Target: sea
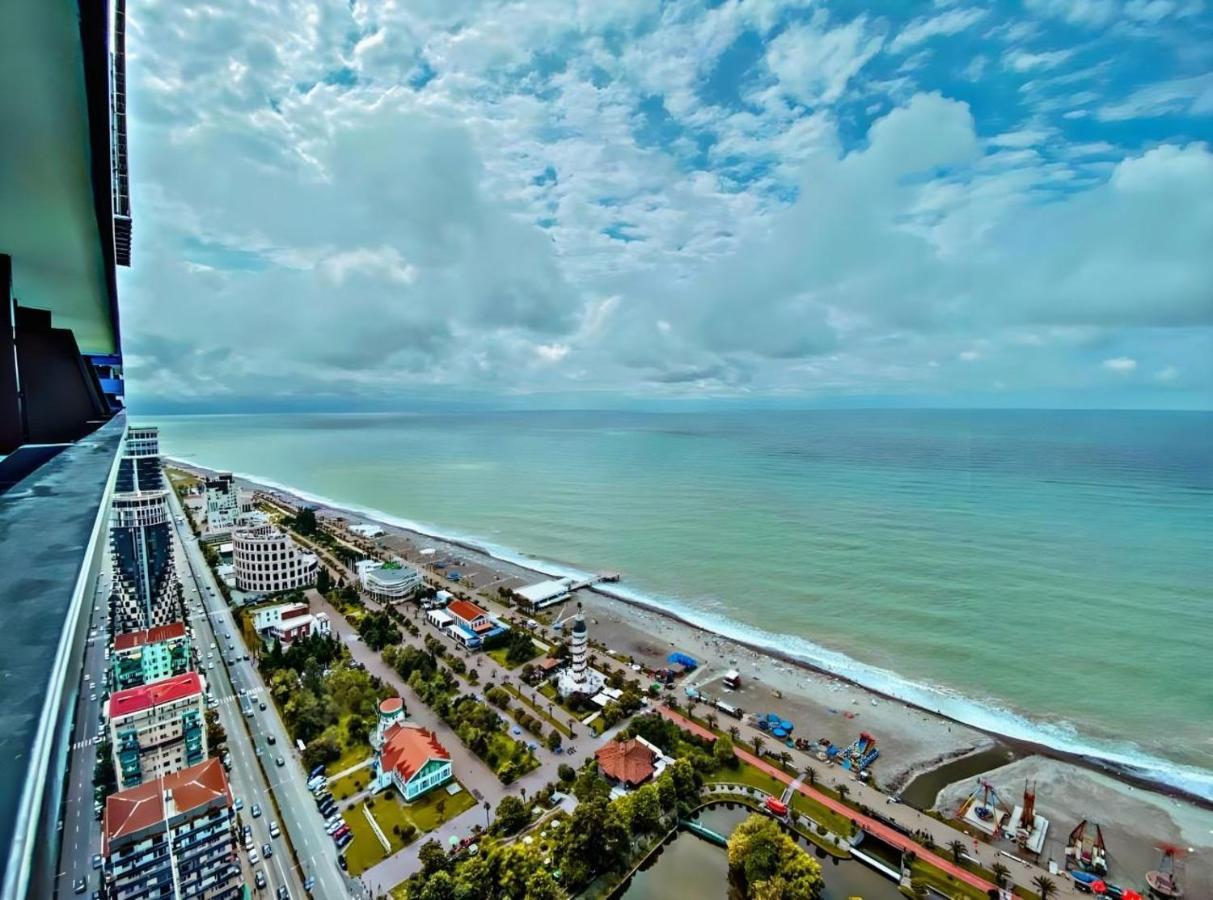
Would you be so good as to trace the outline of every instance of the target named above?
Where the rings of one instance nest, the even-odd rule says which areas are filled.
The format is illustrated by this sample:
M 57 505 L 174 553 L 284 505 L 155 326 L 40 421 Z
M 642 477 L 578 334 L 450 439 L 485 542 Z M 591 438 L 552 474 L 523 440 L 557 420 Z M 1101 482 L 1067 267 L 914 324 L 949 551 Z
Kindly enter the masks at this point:
M 1213 412 L 832 410 L 695 412 L 465 412 L 446 414 L 313 414 L 135 417 L 160 426 L 163 454 L 289 488 L 314 499 L 432 534 L 475 542 L 493 554 L 555 573 L 621 571 L 621 592 L 716 630 L 784 653 L 990 731 L 1096 757 L 1213 801 Z

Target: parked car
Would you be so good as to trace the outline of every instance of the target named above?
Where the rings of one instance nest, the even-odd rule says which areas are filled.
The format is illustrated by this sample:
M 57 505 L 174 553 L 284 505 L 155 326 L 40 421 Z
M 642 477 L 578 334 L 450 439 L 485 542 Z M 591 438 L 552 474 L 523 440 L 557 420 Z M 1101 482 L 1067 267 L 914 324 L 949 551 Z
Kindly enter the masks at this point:
M 94 854 L 92 858 L 92 868 L 95 870 L 102 868 L 103 862 L 103 857 L 99 854 Z
M 281 756 L 276 757 L 276 765 L 279 767 L 283 767 L 285 764 L 285 759 Z
M 272 821 L 269 827 L 269 831 L 270 837 L 275 839 L 279 837 L 281 832 L 278 824 L 276 821 Z

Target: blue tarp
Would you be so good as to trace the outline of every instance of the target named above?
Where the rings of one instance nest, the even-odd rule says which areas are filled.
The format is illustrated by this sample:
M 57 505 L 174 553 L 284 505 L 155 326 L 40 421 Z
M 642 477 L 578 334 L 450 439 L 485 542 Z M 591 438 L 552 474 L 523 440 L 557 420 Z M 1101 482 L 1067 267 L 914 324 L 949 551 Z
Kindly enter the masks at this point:
M 695 668 L 699 665 L 694 658 L 680 652 L 676 652 L 669 655 L 668 660 L 669 664 L 677 664 L 689 668 Z

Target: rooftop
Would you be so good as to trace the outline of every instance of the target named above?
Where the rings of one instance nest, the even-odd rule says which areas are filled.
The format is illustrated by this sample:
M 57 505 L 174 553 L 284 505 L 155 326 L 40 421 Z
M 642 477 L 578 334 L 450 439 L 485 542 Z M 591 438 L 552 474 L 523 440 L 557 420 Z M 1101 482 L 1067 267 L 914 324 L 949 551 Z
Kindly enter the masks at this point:
M 233 802 L 226 775 L 218 758 L 211 758 L 199 764 L 114 794 L 107 798 L 103 823 L 105 851 L 108 855 L 110 842 L 147 829 L 158 823 L 220 801 L 225 805 Z
M 184 637 L 186 633 L 186 626 L 182 621 L 148 629 L 130 632 L 115 636 L 113 642 L 113 651 L 129 650 L 146 645 Z
M 426 729 L 406 724 L 397 724 L 387 731 L 380 755 L 381 767 L 383 771 L 393 770 L 399 773 L 402 780 L 406 781 L 418 772 L 432 759 L 449 760 L 450 756 L 434 734 Z
M 464 600 L 453 600 L 446 608 L 447 612 L 456 618 L 469 622 L 479 617 L 487 616 L 487 612 L 472 602 Z
M 633 785 L 640 784 L 652 777 L 656 770 L 656 753 L 636 738 L 625 741 L 612 741 L 595 752 L 595 758 L 604 775 L 613 780 Z
M 187 672 L 182 674 L 149 684 L 115 692 L 109 699 L 109 716 L 113 718 L 130 715 L 201 693 L 203 689 L 201 678 L 197 672 Z
M 382 714 L 389 715 L 400 711 L 403 707 L 403 702 L 401 698 L 397 697 L 392 697 L 384 700 L 379 704 L 379 709 Z

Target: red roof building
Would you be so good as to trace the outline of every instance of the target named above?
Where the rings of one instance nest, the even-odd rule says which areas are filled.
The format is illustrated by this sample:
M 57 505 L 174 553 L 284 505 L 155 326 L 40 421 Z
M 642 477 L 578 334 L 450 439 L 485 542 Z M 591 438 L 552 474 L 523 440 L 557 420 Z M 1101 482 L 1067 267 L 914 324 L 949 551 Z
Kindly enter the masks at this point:
M 494 623 L 490 620 L 487 612 L 472 602 L 464 600 L 454 600 L 446 608 L 447 612 L 471 631 L 477 634 L 491 630 L 495 627 Z
M 426 729 L 398 722 L 390 727 L 384 734 L 377 761 L 379 777 L 377 786 L 381 789 L 393 784 L 408 802 L 433 788 L 449 780 L 453 776 L 450 754 L 441 744 L 434 733 Z
M 164 820 L 184 816 L 203 807 L 231 805 L 232 799 L 226 775 L 218 758 L 210 758 L 199 764 L 150 781 L 107 797 L 103 825 L 104 853 L 109 854 L 111 843 L 145 830 L 163 827 Z
M 203 690 L 201 678 L 197 672 L 187 672 L 180 675 L 149 684 L 116 692 L 110 696 L 108 716 L 112 719 L 130 715 L 186 698 L 201 694 Z
M 596 751 L 595 756 L 600 772 L 606 779 L 630 787 L 636 787 L 652 778 L 656 771 L 658 756 L 651 747 L 635 738 L 624 741 L 612 741 Z
M 157 626 L 149 629 L 124 633 L 115 636 L 113 640 L 113 651 L 117 652 L 129 650 L 142 646 L 186 637 L 186 625 L 182 622 L 175 622 L 169 624 Z

